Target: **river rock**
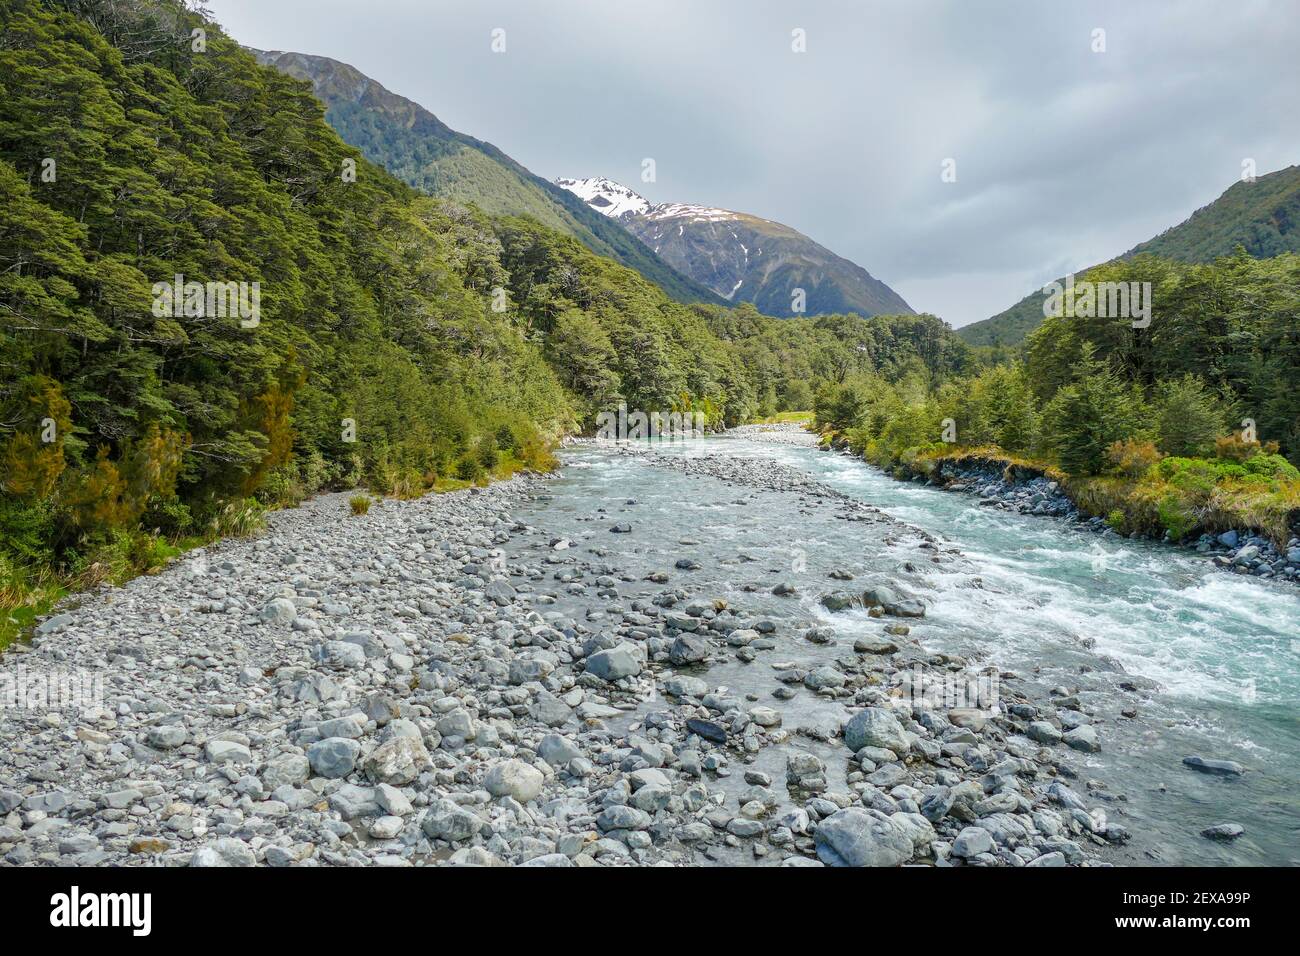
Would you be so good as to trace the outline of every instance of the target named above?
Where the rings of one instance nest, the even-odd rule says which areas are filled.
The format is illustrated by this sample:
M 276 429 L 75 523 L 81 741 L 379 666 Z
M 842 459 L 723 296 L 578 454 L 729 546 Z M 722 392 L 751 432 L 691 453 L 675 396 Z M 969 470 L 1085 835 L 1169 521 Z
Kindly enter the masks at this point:
M 587 672 L 606 681 L 611 682 L 639 674 L 641 670 L 641 661 L 636 648 L 627 644 L 621 644 L 616 647 L 596 652 L 587 659 Z
M 339 737 L 333 737 L 314 743 L 308 748 L 307 755 L 312 770 L 319 776 L 331 779 L 343 778 L 354 770 L 361 748 L 356 740 Z
M 287 625 L 292 623 L 297 615 L 296 607 L 291 600 L 284 598 L 277 598 L 268 602 L 262 609 L 260 616 L 263 623 L 273 625 Z
M 1244 766 L 1233 761 L 1195 756 L 1184 757 L 1182 763 L 1190 768 L 1206 774 L 1228 776 L 1239 776 L 1245 773 Z
M 399 787 L 413 783 L 424 770 L 432 768 L 431 758 L 421 739 L 404 736 L 394 736 L 375 749 L 365 760 L 363 768 L 367 777 L 376 782 Z
M 1236 840 L 1244 834 L 1244 827 L 1234 823 L 1222 823 L 1205 828 L 1201 831 L 1201 835 L 1208 839 L 1225 842 Z
M 520 760 L 508 760 L 493 767 L 485 777 L 484 785 L 488 792 L 497 797 L 509 796 L 521 803 L 526 803 L 534 799 L 541 793 L 544 781 L 543 774 L 534 767 Z
M 674 641 L 670 648 L 669 657 L 671 663 L 676 666 L 681 666 L 698 663 L 706 659 L 709 653 L 709 644 L 700 638 L 687 634 L 681 634 Z
M 878 811 L 851 807 L 833 813 L 818 824 L 814 837 L 818 857 L 827 865 L 856 867 L 897 866 L 910 860 L 915 852 L 910 829 Z
M 892 712 L 883 708 L 868 707 L 853 716 L 844 727 L 844 737 L 849 749 L 856 753 L 866 747 L 880 747 L 900 754 L 909 751 L 909 744 L 902 727 L 897 718 Z
M 1085 752 L 1096 752 L 1102 750 L 1095 728 L 1091 725 L 1086 724 L 1077 727 L 1063 734 L 1062 741 L 1072 748 Z

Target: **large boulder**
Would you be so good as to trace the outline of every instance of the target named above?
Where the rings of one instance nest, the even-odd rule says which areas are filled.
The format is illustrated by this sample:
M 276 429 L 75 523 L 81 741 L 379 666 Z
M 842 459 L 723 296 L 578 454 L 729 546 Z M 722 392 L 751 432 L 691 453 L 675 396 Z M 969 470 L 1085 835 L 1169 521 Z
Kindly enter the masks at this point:
M 425 834 L 431 838 L 454 842 L 466 840 L 478 833 L 484 825 L 483 819 L 461 806 L 445 798 L 441 798 L 432 803 L 422 819 L 421 826 Z
M 331 779 L 338 779 L 346 776 L 353 771 L 360 753 L 360 743 L 349 738 L 333 737 L 314 743 L 309 747 L 307 755 L 311 768 L 317 775 Z
M 189 866 L 199 868 L 238 867 L 255 867 L 257 862 L 255 854 L 251 847 L 236 838 L 221 838 L 194 851 Z
M 297 618 L 296 607 L 292 601 L 286 598 L 277 598 L 268 602 L 262 609 L 260 613 L 260 618 L 263 623 L 274 625 L 289 625 Z
M 908 822 L 899 821 L 878 811 L 855 807 L 850 807 L 836 812 L 820 822 L 814 836 L 818 856 L 826 865 L 855 867 L 898 866 L 912 859 L 920 828 Z
M 536 768 L 522 761 L 512 759 L 495 765 L 486 775 L 484 783 L 485 787 L 493 796 L 502 797 L 509 796 L 521 803 L 526 803 L 539 795 L 542 789 L 544 780 L 543 774 Z
M 840 590 L 826 594 L 821 599 L 821 604 L 828 610 L 834 612 L 848 609 L 857 606 L 861 600 L 849 592 Z
M 671 663 L 676 666 L 680 666 L 697 663 L 705 660 L 709 653 L 709 644 L 703 639 L 687 634 L 681 634 L 674 641 L 670 648 L 669 655 Z
M 422 772 L 432 767 L 431 758 L 421 739 L 405 736 L 393 736 L 374 750 L 365 760 L 364 769 L 367 776 L 376 782 L 401 787 L 413 783 Z
M 909 751 L 909 742 L 901 725 L 896 716 L 887 708 L 871 707 L 858 712 L 844 727 L 845 740 L 850 749 L 856 753 L 865 747 L 876 747 L 886 749 L 901 755 Z
M 641 661 L 637 647 L 624 643 L 611 648 L 593 653 L 587 660 L 586 671 L 610 683 L 626 677 L 638 675 L 641 670 Z

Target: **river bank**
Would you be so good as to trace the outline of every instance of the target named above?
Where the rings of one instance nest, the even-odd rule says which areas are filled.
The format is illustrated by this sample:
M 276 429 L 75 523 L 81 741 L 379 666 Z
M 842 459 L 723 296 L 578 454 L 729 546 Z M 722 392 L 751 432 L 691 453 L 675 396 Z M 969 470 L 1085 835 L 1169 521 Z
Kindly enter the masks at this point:
M 818 566 L 813 587 L 804 568 L 771 583 L 761 561 L 738 551 L 721 559 L 727 568 L 750 570 L 738 585 L 692 581 L 718 559 L 682 537 L 667 551 L 646 538 L 661 523 L 628 499 L 580 498 L 582 537 L 560 538 L 515 514 L 553 514 L 552 490 L 565 478 L 519 477 L 484 489 L 375 504 L 366 516 L 347 517 L 345 496 L 327 495 L 269 517 L 265 535 L 196 551 L 181 564 L 96 595 L 45 623 L 30 648 L 4 657 L 0 672 L 33 687 L 71 673 L 102 680 L 101 706 L 6 709 L 0 714 L 0 857 L 8 864 L 310 865 L 768 863 L 1059 865 L 1099 862 L 1130 837 L 1108 792 L 1082 768 L 1107 735 L 1076 693 L 922 646 L 914 631 L 929 609 L 922 564 L 961 563 L 963 556 L 926 533 L 789 469 L 714 454 L 686 467 L 668 457 L 651 464 L 691 486 L 746 488 L 738 509 L 769 500 L 876 541 L 900 572 L 873 583 L 845 568 L 822 572 L 817 554 L 793 560 Z M 996 685 L 999 705 L 977 696 Z
M 1224 571 L 1300 585 L 1300 523 L 1291 525 L 1291 535 L 1282 548 L 1259 529 L 1246 527 L 1228 529 L 1218 533 L 1203 533 L 1191 541 L 1175 542 L 1168 533 L 1161 537 L 1135 532 L 1124 534 L 1116 529 L 1113 517 L 1086 513 L 1071 492 L 1069 483 L 1047 473 L 1043 468 L 1018 463 L 1012 459 L 973 454 L 962 454 L 949 457 L 925 458 L 899 463 L 887 471 L 900 480 L 919 482 L 946 490 L 979 496 L 981 506 L 994 507 L 1026 516 L 1060 518 L 1104 536 L 1156 542 L 1197 552 Z M 839 453 L 856 457 L 842 442 L 833 442 L 830 447 Z M 775 431 L 788 431 L 801 426 L 777 425 L 767 427 Z

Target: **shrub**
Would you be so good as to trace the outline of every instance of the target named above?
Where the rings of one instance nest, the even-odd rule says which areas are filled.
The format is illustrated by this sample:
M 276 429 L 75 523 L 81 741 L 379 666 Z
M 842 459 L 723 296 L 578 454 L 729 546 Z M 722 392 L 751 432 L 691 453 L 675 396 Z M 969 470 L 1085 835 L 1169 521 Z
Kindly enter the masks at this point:
M 539 472 L 549 472 L 554 470 L 559 464 L 553 453 L 551 444 L 538 434 L 534 434 L 527 437 L 522 441 L 518 453 L 518 458 L 527 468 Z
M 1291 480 L 1300 480 L 1300 471 L 1285 458 L 1273 451 L 1259 454 L 1247 459 L 1243 466 L 1243 470 L 1252 476 L 1262 476 L 1268 478 Z M 1269 443 L 1271 447 L 1277 443 Z
M 1181 541 L 1193 531 L 1199 522 L 1190 506 L 1177 494 L 1170 492 L 1160 499 L 1158 507 L 1158 514 L 1160 522 L 1173 541 Z
M 478 440 L 475 453 L 479 462 L 487 472 L 491 472 L 497 467 L 500 461 L 500 455 L 495 435 L 483 435 Z
M 359 516 L 367 513 L 371 505 L 371 498 L 365 495 L 354 495 L 349 500 L 349 504 L 351 512 L 354 516 Z
M 141 520 L 142 526 L 153 529 L 157 532 L 169 537 L 178 537 L 191 531 L 196 524 L 190 507 L 175 496 L 168 498 L 155 497 L 151 499 Z
M 479 458 L 467 452 L 458 461 L 456 467 L 456 475 L 460 480 L 474 482 L 482 480 L 485 476 L 484 466 Z
M 510 425 L 502 423 L 495 431 L 494 436 L 497 446 L 503 451 L 513 454 L 518 450 L 519 443 Z
M 217 537 L 233 536 L 238 537 L 250 536 L 263 528 L 265 523 L 265 507 L 254 498 L 249 497 L 226 502 L 219 506 L 209 522 L 209 530 Z
M 255 494 L 256 498 L 262 503 L 272 507 L 279 506 L 295 507 L 307 496 L 308 492 L 300 478 L 296 467 L 289 465 L 273 469 L 265 474 Z
M 1108 469 L 1116 474 L 1135 479 L 1142 478 L 1162 457 L 1154 444 L 1148 441 L 1127 439 L 1112 443 L 1107 450 Z
M 1125 384 L 1109 368 L 1086 357 L 1075 367 L 1076 379 L 1055 394 L 1044 414 L 1046 437 L 1057 454 L 1062 467 L 1070 474 L 1086 476 L 1100 474 L 1106 466 L 1108 449 L 1116 442 L 1135 437 L 1141 432 L 1140 416 L 1142 397 L 1136 386 Z
M 1215 440 L 1215 457 L 1223 459 L 1244 462 L 1259 454 L 1276 454 L 1279 449 L 1277 442 L 1270 442 L 1263 444 L 1257 441 L 1245 441 L 1238 432 L 1234 432 L 1228 435 Z

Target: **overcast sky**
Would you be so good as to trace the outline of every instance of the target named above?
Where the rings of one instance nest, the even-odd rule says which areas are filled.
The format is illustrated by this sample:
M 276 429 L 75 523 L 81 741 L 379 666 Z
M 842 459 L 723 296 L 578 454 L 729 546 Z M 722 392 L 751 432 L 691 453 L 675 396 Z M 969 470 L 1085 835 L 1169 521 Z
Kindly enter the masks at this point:
M 859 264 L 897 290 L 914 307 L 960 325 L 995 314 L 1046 281 L 1113 256 L 1179 222 L 1237 180 L 1248 157 L 1262 174 L 1300 161 L 1300 1 L 1281 0 L 598 0 L 208 0 L 207 7 L 236 39 L 250 46 L 330 56 L 353 65 L 391 90 L 419 102 L 451 127 L 493 143 L 542 177 L 604 175 L 629 185 L 653 201 L 690 201 L 742 211 L 786 223 Z M 642 158 L 656 160 L 657 182 L 641 182 Z M 492 52 L 491 33 L 505 29 L 506 52 Z M 955 159 L 956 182 L 941 181 L 942 163 Z M 794 29 L 805 31 L 806 53 L 791 50 Z M 1092 52 L 1097 29 L 1104 30 L 1105 52 Z

